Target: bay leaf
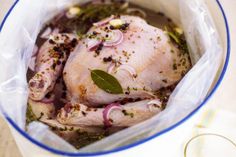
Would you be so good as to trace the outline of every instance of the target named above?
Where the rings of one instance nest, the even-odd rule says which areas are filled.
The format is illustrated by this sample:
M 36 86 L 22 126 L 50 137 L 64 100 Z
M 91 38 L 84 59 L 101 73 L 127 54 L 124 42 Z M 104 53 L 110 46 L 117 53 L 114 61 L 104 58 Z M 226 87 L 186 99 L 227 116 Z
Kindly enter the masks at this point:
M 95 70 L 91 70 L 91 77 L 94 83 L 101 89 L 108 93 L 113 94 L 122 94 L 123 92 L 123 90 L 118 80 L 113 76 L 104 71 L 96 69 Z

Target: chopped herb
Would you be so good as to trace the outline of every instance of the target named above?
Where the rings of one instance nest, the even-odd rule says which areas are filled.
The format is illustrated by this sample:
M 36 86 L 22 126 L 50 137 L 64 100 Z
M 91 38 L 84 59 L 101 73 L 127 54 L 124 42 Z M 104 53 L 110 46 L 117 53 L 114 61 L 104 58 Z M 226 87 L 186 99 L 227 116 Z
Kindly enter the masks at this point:
M 133 87 L 133 90 L 135 91 L 139 90 L 135 87 Z
M 112 60 L 112 56 L 108 56 L 110 57 L 104 57 L 103 60 L 105 62 L 111 62 Z
M 177 70 L 177 66 L 175 62 L 173 65 L 173 70 Z
M 165 26 L 165 28 L 164 28 L 167 34 L 168 34 L 172 41 L 173 41 L 177 44 L 178 48 L 182 51 L 181 52 L 185 54 L 186 53 L 188 53 L 188 50 L 186 41 L 183 32 L 181 35 L 178 30 L 177 28 L 177 30 L 172 27 L 169 27 Z
M 83 111 L 81 112 L 84 117 L 85 115 L 86 117 L 87 113 Z
M 127 90 L 125 93 L 127 95 L 131 94 L 130 93 L 130 87 L 128 85 Z
M 180 44 L 180 42 L 177 36 L 175 36 L 172 32 L 168 32 L 168 35 L 178 44 Z
M 112 15 L 114 15 L 118 17 L 118 15 L 126 12 L 127 8 L 127 7 L 122 8 L 122 3 L 116 2 L 114 1 L 113 3 L 109 4 L 93 4 L 89 3 L 82 6 L 80 6 L 80 13 L 71 20 L 65 20 L 65 23 L 63 23 L 63 27 L 71 31 L 76 30 L 77 34 L 82 35 L 86 33 L 91 27 L 93 24 L 94 23 L 104 19 Z
M 26 117 L 26 123 L 29 124 L 30 122 L 38 120 L 37 116 L 34 114 L 30 104 L 28 102 L 27 106 Z
M 130 113 L 125 110 L 122 110 L 122 113 L 126 116 L 130 116 L 132 119 L 134 117 L 134 113 L 131 113 L 130 111 Z
M 72 127 L 68 130 L 71 131 L 75 130 L 74 129 L 74 127 Z
M 163 79 L 162 82 L 167 83 L 167 79 Z
M 76 132 L 76 136 L 70 139 L 69 142 L 78 149 L 79 149 L 85 146 L 102 139 L 107 136 L 108 136 L 106 131 L 99 133 L 91 133 L 84 131 L 82 131 L 78 129 L 79 130 L 74 131 Z

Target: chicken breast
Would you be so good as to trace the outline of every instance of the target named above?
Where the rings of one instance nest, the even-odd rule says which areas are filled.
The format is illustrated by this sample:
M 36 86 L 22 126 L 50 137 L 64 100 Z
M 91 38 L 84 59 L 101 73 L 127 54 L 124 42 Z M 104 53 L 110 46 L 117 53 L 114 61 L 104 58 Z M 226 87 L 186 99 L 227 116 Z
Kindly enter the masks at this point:
M 109 23 L 102 25 L 92 27 L 85 37 L 70 55 L 66 63 L 63 74 L 63 77 L 66 84 L 71 101 L 73 104 L 82 103 L 88 106 L 98 106 L 103 104 L 107 104 L 127 98 L 138 99 L 151 99 L 155 98 L 154 92 L 160 88 L 169 86 L 179 81 L 182 77 L 190 68 L 190 63 L 188 59 L 188 55 L 181 52 L 171 41 L 168 35 L 162 30 L 154 27 L 148 24 L 141 18 L 127 15 L 115 18 L 123 22 L 121 29 L 117 29 Z M 124 90 L 124 94 L 110 94 L 101 89 L 95 84 L 91 78 L 91 70 L 96 69 L 103 70 L 114 76 L 119 82 Z M 102 40 L 98 47 L 91 47 L 91 40 Z M 117 37 L 118 34 L 121 39 L 117 44 L 111 45 L 112 41 L 108 41 Z

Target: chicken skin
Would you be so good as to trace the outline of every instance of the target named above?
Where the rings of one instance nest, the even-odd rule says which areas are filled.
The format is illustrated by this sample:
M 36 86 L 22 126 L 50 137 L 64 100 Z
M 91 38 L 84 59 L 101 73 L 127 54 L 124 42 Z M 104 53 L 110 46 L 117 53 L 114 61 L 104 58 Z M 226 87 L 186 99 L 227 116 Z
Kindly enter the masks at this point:
M 116 20 L 120 20 L 123 24 L 121 28 L 117 29 L 113 27 L 110 23 L 100 26 L 93 26 L 89 31 L 86 36 L 78 45 L 73 53 L 69 56 L 64 69 L 63 76 L 69 95 L 71 102 L 75 104 L 82 103 L 88 106 L 96 107 L 101 105 L 123 100 L 124 98 L 139 99 L 152 99 L 156 98 L 154 92 L 163 87 L 169 86 L 179 81 L 182 77 L 190 68 L 190 63 L 188 59 L 188 55 L 181 52 L 170 40 L 169 36 L 162 30 L 154 27 L 148 24 L 141 18 L 129 15 L 125 16 L 116 17 Z M 101 89 L 96 86 L 91 78 L 90 74 L 92 69 L 98 69 L 106 71 L 112 75 L 118 80 L 122 87 L 124 92 L 123 94 L 110 94 Z M 122 41 L 116 45 L 107 45 L 107 41 L 111 40 L 119 36 L 119 33 L 122 33 Z M 90 46 L 92 40 L 102 40 L 103 43 L 100 43 L 96 49 Z
M 191 64 L 187 53 L 182 52 L 165 31 L 149 25 L 146 21 L 138 17 L 134 16 L 123 15 L 117 17 L 113 16 L 94 24 L 86 34 L 80 38 L 72 34 L 57 34 L 43 44 L 38 53 L 36 63 L 36 75 L 29 81 L 30 99 L 31 105 L 34 110 L 38 110 L 37 113 L 44 113 L 48 116 L 41 120 L 48 125 L 72 126 L 90 128 L 104 127 L 125 128 L 134 125 L 151 117 L 163 110 L 163 103 L 158 97 L 156 93 L 160 88 L 172 86 L 177 83 L 190 68 Z M 95 83 L 91 76 L 91 71 L 97 69 L 108 73 L 117 79 L 123 91 L 122 93 L 110 93 L 100 88 Z M 49 105 L 44 103 L 46 95 L 54 90 L 56 80 L 62 74 L 67 93 L 65 106 L 56 111 L 51 100 Z M 48 113 L 58 113 L 55 115 L 48 115 Z M 50 120 L 53 116 L 54 120 Z

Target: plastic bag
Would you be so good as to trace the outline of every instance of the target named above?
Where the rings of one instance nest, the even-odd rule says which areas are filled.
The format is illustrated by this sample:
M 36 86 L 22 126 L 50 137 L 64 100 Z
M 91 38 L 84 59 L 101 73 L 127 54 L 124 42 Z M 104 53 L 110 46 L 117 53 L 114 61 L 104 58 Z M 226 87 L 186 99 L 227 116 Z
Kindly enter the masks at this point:
M 183 0 L 145 0 L 130 0 L 137 4 L 154 10 L 163 12 L 184 30 L 190 50 L 191 60 L 195 65 L 181 81 L 171 95 L 165 110 L 159 114 L 144 122 L 114 134 L 82 149 L 80 151 L 84 152 L 108 150 L 124 145 L 132 143 L 139 139 L 147 137 L 171 126 L 179 121 L 199 106 L 199 105 L 207 95 L 218 71 L 222 60 L 222 47 L 212 19 L 203 1 L 199 0 L 193 0 L 189 1 Z M 10 117 L 20 128 L 25 129 L 25 116 L 28 93 L 27 89 L 26 72 L 37 36 L 44 23 L 58 13 L 64 8 L 73 4 L 87 1 L 71 0 L 42 0 L 40 1 L 28 0 L 18 2 L 14 10 L 8 18 L 1 32 L 0 37 L 0 108 L 4 115 Z M 73 152 L 77 151 L 74 147 L 69 144 L 49 130 L 46 126 L 38 122 L 35 122 L 29 125 L 28 132 L 32 137 L 45 144 L 59 149 Z M 41 133 L 44 129 L 44 134 Z

